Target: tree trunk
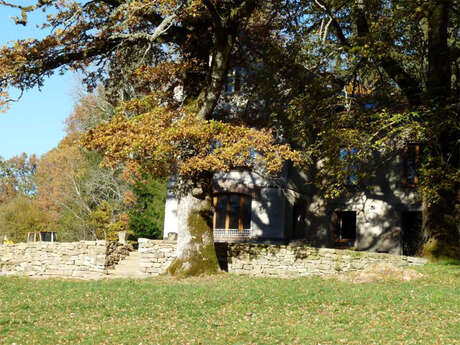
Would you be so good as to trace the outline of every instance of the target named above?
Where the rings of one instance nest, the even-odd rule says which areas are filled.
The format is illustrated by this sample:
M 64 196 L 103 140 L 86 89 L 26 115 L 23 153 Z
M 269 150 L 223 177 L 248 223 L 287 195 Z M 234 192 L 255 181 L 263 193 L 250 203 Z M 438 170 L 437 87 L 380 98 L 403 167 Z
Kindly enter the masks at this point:
M 195 276 L 199 275 L 216 273 L 219 271 L 219 267 L 214 246 L 212 223 L 212 216 L 211 199 L 208 195 L 204 196 L 200 195 L 196 196 L 189 192 L 188 194 L 180 198 L 178 206 L 178 224 L 179 230 L 177 244 L 177 257 L 167 270 L 169 274 L 180 277 Z
M 431 168 L 435 169 L 442 167 L 445 174 L 453 174 L 457 171 L 459 154 L 458 149 L 458 131 L 450 120 L 457 115 L 447 108 L 450 102 L 451 90 L 451 63 L 448 42 L 448 30 L 449 14 L 452 9 L 452 2 L 448 0 L 433 1 L 428 18 L 428 64 L 426 92 L 427 106 L 432 109 L 430 122 L 434 124 L 436 141 L 430 144 L 428 155 L 432 157 Z M 426 256 L 460 258 L 459 205 L 458 183 L 445 185 L 444 176 L 439 176 L 439 180 L 433 182 L 440 186 L 429 186 L 438 190 L 439 198 L 433 202 L 423 201 L 423 224 L 427 242 L 423 250 Z
M 450 97 L 451 71 L 450 51 L 448 44 L 448 30 L 449 14 L 452 5 L 450 0 L 432 1 L 431 12 L 428 19 L 428 50 L 427 93 L 431 102 L 436 103 L 442 103 L 440 105 L 445 105 L 445 101 Z
M 187 184 L 193 186 L 187 194 L 180 197 L 178 207 L 178 234 L 177 257 L 167 270 L 169 274 L 181 277 L 217 273 L 219 269 L 214 244 L 212 221 L 213 217 L 212 194 L 212 173 L 204 173 L 199 179 L 191 181 Z M 216 106 L 226 79 L 230 55 L 235 38 L 233 34 L 229 33 L 225 35 L 217 35 L 212 61 L 206 82 L 206 86 L 200 98 L 200 108 L 196 116 L 203 119 L 210 118 Z
M 423 226 L 426 238 L 426 242 L 423 251 L 424 256 L 432 258 L 451 258 L 460 259 L 460 239 L 458 210 L 455 209 L 455 205 L 458 205 L 458 201 L 459 196 L 456 191 L 443 191 L 439 200 L 434 203 L 423 202 Z
M 215 48 L 212 57 L 210 72 L 207 78 L 207 86 L 200 97 L 200 109 L 197 115 L 200 118 L 206 119 L 210 117 L 217 104 L 226 80 L 228 69 L 229 59 L 235 38 L 233 33 L 222 34 L 218 35 L 217 34 Z

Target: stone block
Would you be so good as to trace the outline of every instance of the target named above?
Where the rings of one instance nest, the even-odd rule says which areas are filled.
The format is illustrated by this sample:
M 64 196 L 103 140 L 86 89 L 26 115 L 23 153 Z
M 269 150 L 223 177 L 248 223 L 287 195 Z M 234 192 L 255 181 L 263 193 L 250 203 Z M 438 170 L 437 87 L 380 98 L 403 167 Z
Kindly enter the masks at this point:
M 424 265 L 428 263 L 428 260 L 426 258 L 412 257 L 407 257 L 407 261 L 409 264 L 416 265 Z

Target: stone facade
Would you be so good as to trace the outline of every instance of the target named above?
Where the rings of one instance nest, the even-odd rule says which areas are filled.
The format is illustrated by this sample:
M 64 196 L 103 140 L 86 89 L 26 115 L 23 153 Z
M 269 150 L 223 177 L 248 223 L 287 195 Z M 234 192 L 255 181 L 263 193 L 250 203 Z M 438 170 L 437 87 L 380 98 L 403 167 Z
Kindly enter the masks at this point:
M 22 275 L 36 277 L 58 277 L 81 278 L 98 278 L 104 276 L 106 272 L 106 254 L 107 248 L 105 241 L 82 241 L 73 243 L 45 242 L 21 243 L 11 245 L 0 245 L 0 275 Z
M 407 184 L 407 159 L 403 156 L 404 148 L 395 146 L 392 152 L 400 151 L 401 155 L 389 158 L 382 152 L 375 152 L 368 168 L 374 172 L 355 186 L 349 181 L 341 181 L 346 190 L 341 197 L 334 199 L 325 199 L 323 191 L 317 189 L 313 181 L 314 172 L 305 172 L 287 165 L 276 179 L 265 178 L 253 172 L 239 169 L 213 174 L 213 192 L 215 197 L 226 195 L 244 195 L 251 204 L 249 226 L 240 227 L 244 221 L 225 222 L 225 227 L 214 221 L 214 240 L 220 242 L 256 242 L 275 241 L 287 243 L 294 240 L 302 240 L 314 247 L 343 248 L 392 254 L 415 255 L 420 249 L 422 234 L 421 207 L 416 184 Z M 165 238 L 171 233 L 178 233 L 181 213 L 177 206 L 178 201 L 174 193 L 174 181 L 169 183 L 165 209 L 164 234 Z M 228 204 L 232 214 L 242 216 L 237 202 Z M 322 169 L 322 162 L 317 162 L 317 171 Z M 222 209 L 220 219 L 224 218 Z
M 176 241 L 160 240 L 152 240 L 140 238 L 138 240 L 139 247 L 138 250 L 141 255 L 141 260 L 140 264 L 141 268 L 141 272 L 151 276 L 156 276 L 165 272 L 171 263 L 176 257 Z
M 292 278 L 310 275 L 323 275 L 341 272 L 361 270 L 376 262 L 384 262 L 399 267 L 422 265 L 426 263 L 426 259 L 420 258 L 369 252 L 322 248 L 315 248 L 301 245 L 297 246 L 241 243 L 216 243 L 216 250 L 221 267 L 231 273 L 255 276 Z M 172 241 L 166 241 L 139 239 L 139 250 L 141 254 L 141 264 L 143 272 L 149 275 L 154 276 L 164 273 L 169 265 L 174 259 L 176 255 L 176 243 Z

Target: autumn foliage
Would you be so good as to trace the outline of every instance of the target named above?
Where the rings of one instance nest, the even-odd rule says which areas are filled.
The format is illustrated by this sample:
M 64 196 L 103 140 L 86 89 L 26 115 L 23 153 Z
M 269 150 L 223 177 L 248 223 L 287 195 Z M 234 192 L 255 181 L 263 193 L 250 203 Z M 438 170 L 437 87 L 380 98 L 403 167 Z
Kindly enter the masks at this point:
M 112 166 L 122 163 L 126 164 L 127 172 L 137 174 L 145 168 L 155 176 L 166 177 L 174 175 L 190 178 L 204 172 L 227 171 L 235 167 L 260 168 L 262 172 L 268 175 L 275 175 L 279 173 L 285 161 L 290 160 L 296 163 L 301 163 L 301 156 L 299 152 L 292 151 L 287 144 L 277 144 L 270 130 L 264 129 L 259 130 L 241 125 L 197 118 L 193 112 L 187 109 L 183 109 L 176 111 L 159 107 L 150 112 L 130 118 L 120 115 L 114 118 L 111 122 L 102 124 L 94 130 L 90 130 L 83 139 L 83 143 L 87 149 L 104 151 L 104 158 L 102 163 L 108 166 Z M 256 160 L 254 152 L 258 155 Z

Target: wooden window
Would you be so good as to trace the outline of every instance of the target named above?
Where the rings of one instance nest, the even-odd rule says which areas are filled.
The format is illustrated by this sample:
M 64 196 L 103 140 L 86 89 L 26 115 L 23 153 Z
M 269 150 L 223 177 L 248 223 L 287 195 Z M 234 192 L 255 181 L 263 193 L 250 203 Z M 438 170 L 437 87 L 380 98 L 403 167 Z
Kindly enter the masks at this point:
M 352 211 L 336 211 L 333 215 L 333 235 L 335 246 L 339 248 L 344 247 L 352 247 L 355 245 L 356 237 L 356 212 Z
M 56 233 L 54 232 L 40 232 L 40 235 L 41 241 L 50 242 L 55 242 L 56 240 Z
M 251 207 L 252 199 L 248 196 L 240 194 L 220 194 L 214 196 L 213 201 L 215 210 L 214 214 L 213 227 L 214 229 L 229 230 L 237 230 L 241 231 L 250 229 L 251 225 Z
M 419 179 L 418 170 L 420 166 L 420 145 L 416 144 L 408 144 L 405 148 L 403 156 L 403 184 L 409 187 L 414 187 L 418 185 Z

